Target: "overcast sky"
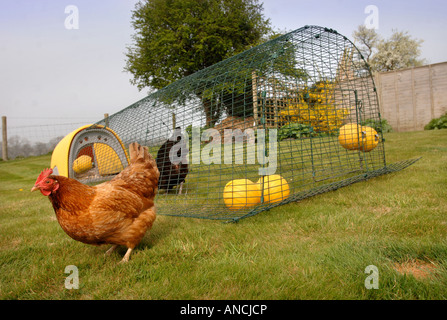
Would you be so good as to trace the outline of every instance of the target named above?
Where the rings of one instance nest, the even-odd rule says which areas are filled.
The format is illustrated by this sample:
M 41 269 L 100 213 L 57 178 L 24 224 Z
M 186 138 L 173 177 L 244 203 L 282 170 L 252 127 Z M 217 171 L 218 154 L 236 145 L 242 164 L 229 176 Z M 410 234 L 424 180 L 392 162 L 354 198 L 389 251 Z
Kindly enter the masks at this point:
M 146 96 L 146 92 L 141 92 L 129 82 L 131 74 L 124 72 L 126 45 L 131 44 L 132 27 L 130 21 L 136 0 L 0 0 L 0 115 L 8 116 L 8 123 L 14 125 L 28 123 L 36 116 L 40 124 L 69 121 L 90 123 L 101 119 L 104 113 L 113 114 Z M 378 8 L 378 34 L 387 38 L 393 29 L 409 32 L 412 37 L 423 39 L 422 56 L 430 63 L 447 62 L 447 0 L 410 1 L 336 0 L 303 1 L 299 0 L 264 0 L 264 14 L 276 29 L 291 31 L 306 25 L 318 25 L 331 28 L 352 39 L 352 32 L 370 16 L 364 10 L 369 4 Z M 78 29 L 67 29 L 66 19 L 71 14 L 64 11 L 68 5 L 74 5 L 78 10 Z M 69 20 L 67 25 L 74 26 L 74 20 Z

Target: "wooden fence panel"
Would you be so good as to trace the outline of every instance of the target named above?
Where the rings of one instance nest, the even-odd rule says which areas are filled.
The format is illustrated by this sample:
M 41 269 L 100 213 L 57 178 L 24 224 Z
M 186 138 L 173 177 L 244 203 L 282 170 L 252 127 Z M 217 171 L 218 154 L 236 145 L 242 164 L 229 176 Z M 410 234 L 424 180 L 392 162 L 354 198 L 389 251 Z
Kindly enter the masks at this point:
M 375 81 L 380 85 L 377 87 L 379 98 L 380 106 L 382 118 L 387 120 L 390 125 L 395 129 L 398 125 L 399 120 L 398 114 L 397 103 L 398 103 L 396 94 L 395 81 L 395 73 L 387 73 L 385 74 L 379 74 L 377 77 L 379 81 Z
M 432 119 L 431 105 L 430 80 L 430 72 L 429 68 L 416 68 L 412 69 L 413 73 L 413 82 L 412 93 L 414 98 L 415 110 L 414 126 L 413 129 L 415 131 L 419 130 L 423 130 L 424 126 Z
M 414 128 L 415 115 L 414 117 L 412 82 L 412 70 L 408 70 L 411 72 L 405 71 L 398 71 L 395 78 L 396 84 L 396 88 L 398 97 L 398 101 L 399 127 L 399 131 L 412 131 Z
M 387 120 L 395 131 L 414 131 L 423 130 L 425 125 L 433 118 L 437 118 L 447 112 L 447 62 L 377 74 L 375 76 L 375 82 L 377 87 L 381 110 L 382 118 Z
M 431 81 L 433 93 L 433 108 L 434 118 L 440 117 L 442 115 L 447 111 L 447 63 L 441 65 L 431 65 L 431 75 L 432 80 Z

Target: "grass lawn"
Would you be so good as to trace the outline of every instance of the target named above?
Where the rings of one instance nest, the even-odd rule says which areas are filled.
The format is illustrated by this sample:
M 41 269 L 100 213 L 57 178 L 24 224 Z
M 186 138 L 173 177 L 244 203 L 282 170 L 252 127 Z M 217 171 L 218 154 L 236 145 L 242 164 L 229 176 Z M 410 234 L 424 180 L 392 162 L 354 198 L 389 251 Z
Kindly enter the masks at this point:
M 355 184 L 298 202 L 281 206 L 235 223 L 225 224 L 218 221 L 164 216 L 158 216 L 153 228 L 134 251 L 128 264 L 118 264 L 125 252 L 123 247 L 108 258 L 103 255 L 108 247 L 94 247 L 74 241 L 65 234 L 59 225 L 49 201 L 39 193 L 29 193 L 41 169 L 49 166 L 50 156 L 33 157 L 0 163 L 0 299 L 305 299 L 447 299 L 447 130 L 385 134 L 387 163 L 423 156 L 421 160 L 402 171 Z M 68 273 L 63 273 L 68 265 L 75 265 L 79 271 L 79 289 L 68 290 L 64 284 Z M 377 266 L 376 281 L 379 289 L 366 289 L 365 281 L 370 274 L 364 271 L 370 265 Z

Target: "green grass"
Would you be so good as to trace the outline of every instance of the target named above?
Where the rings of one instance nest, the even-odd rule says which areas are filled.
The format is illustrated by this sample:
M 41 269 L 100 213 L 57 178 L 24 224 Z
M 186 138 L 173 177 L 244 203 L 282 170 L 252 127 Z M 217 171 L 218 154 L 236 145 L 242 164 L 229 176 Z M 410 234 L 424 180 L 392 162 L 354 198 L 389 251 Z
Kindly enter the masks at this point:
M 0 163 L 0 299 L 447 299 L 447 130 L 418 132 L 385 134 L 387 163 L 423 156 L 421 160 L 402 171 L 379 177 L 294 203 L 275 208 L 234 224 L 225 224 L 218 221 L 162 216 L 158 216 L 153 228 L 133 253 L 128 264 L 118 264 L 125 251 L 124 247 L 109 257 L 102 255 L 108 247 L 96 247 L 83 244 L 70 239 L 59 226 L 49 201 L 40 194 L 29 192 L 39 172 L 50 164 L 50 156 L 34 157 Z M 64 271 L 67 265 L 76 265 L 79 271 L 79 289 L 67 290 L 63 284 L 67 275 Z M 375 265 L 379 271 L 379 289 L 366 289 L 364 284 L 367 276 L 364 269 L 369 265 Z M 418 278 L 415 273 L 402 274 L 397 266 L 413 265 L 413 270 L 430 270 Z

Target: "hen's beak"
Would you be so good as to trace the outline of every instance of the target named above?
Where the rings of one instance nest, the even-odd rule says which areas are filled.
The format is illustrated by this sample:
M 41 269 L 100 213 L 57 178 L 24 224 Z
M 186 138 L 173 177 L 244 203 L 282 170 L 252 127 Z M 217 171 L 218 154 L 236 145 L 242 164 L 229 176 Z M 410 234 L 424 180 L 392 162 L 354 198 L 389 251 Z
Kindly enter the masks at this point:
M 34 186 L 31 188 L 31 192 L 33 192 L 37 190 L 40 190 L 40 187 L 36 186 Z

